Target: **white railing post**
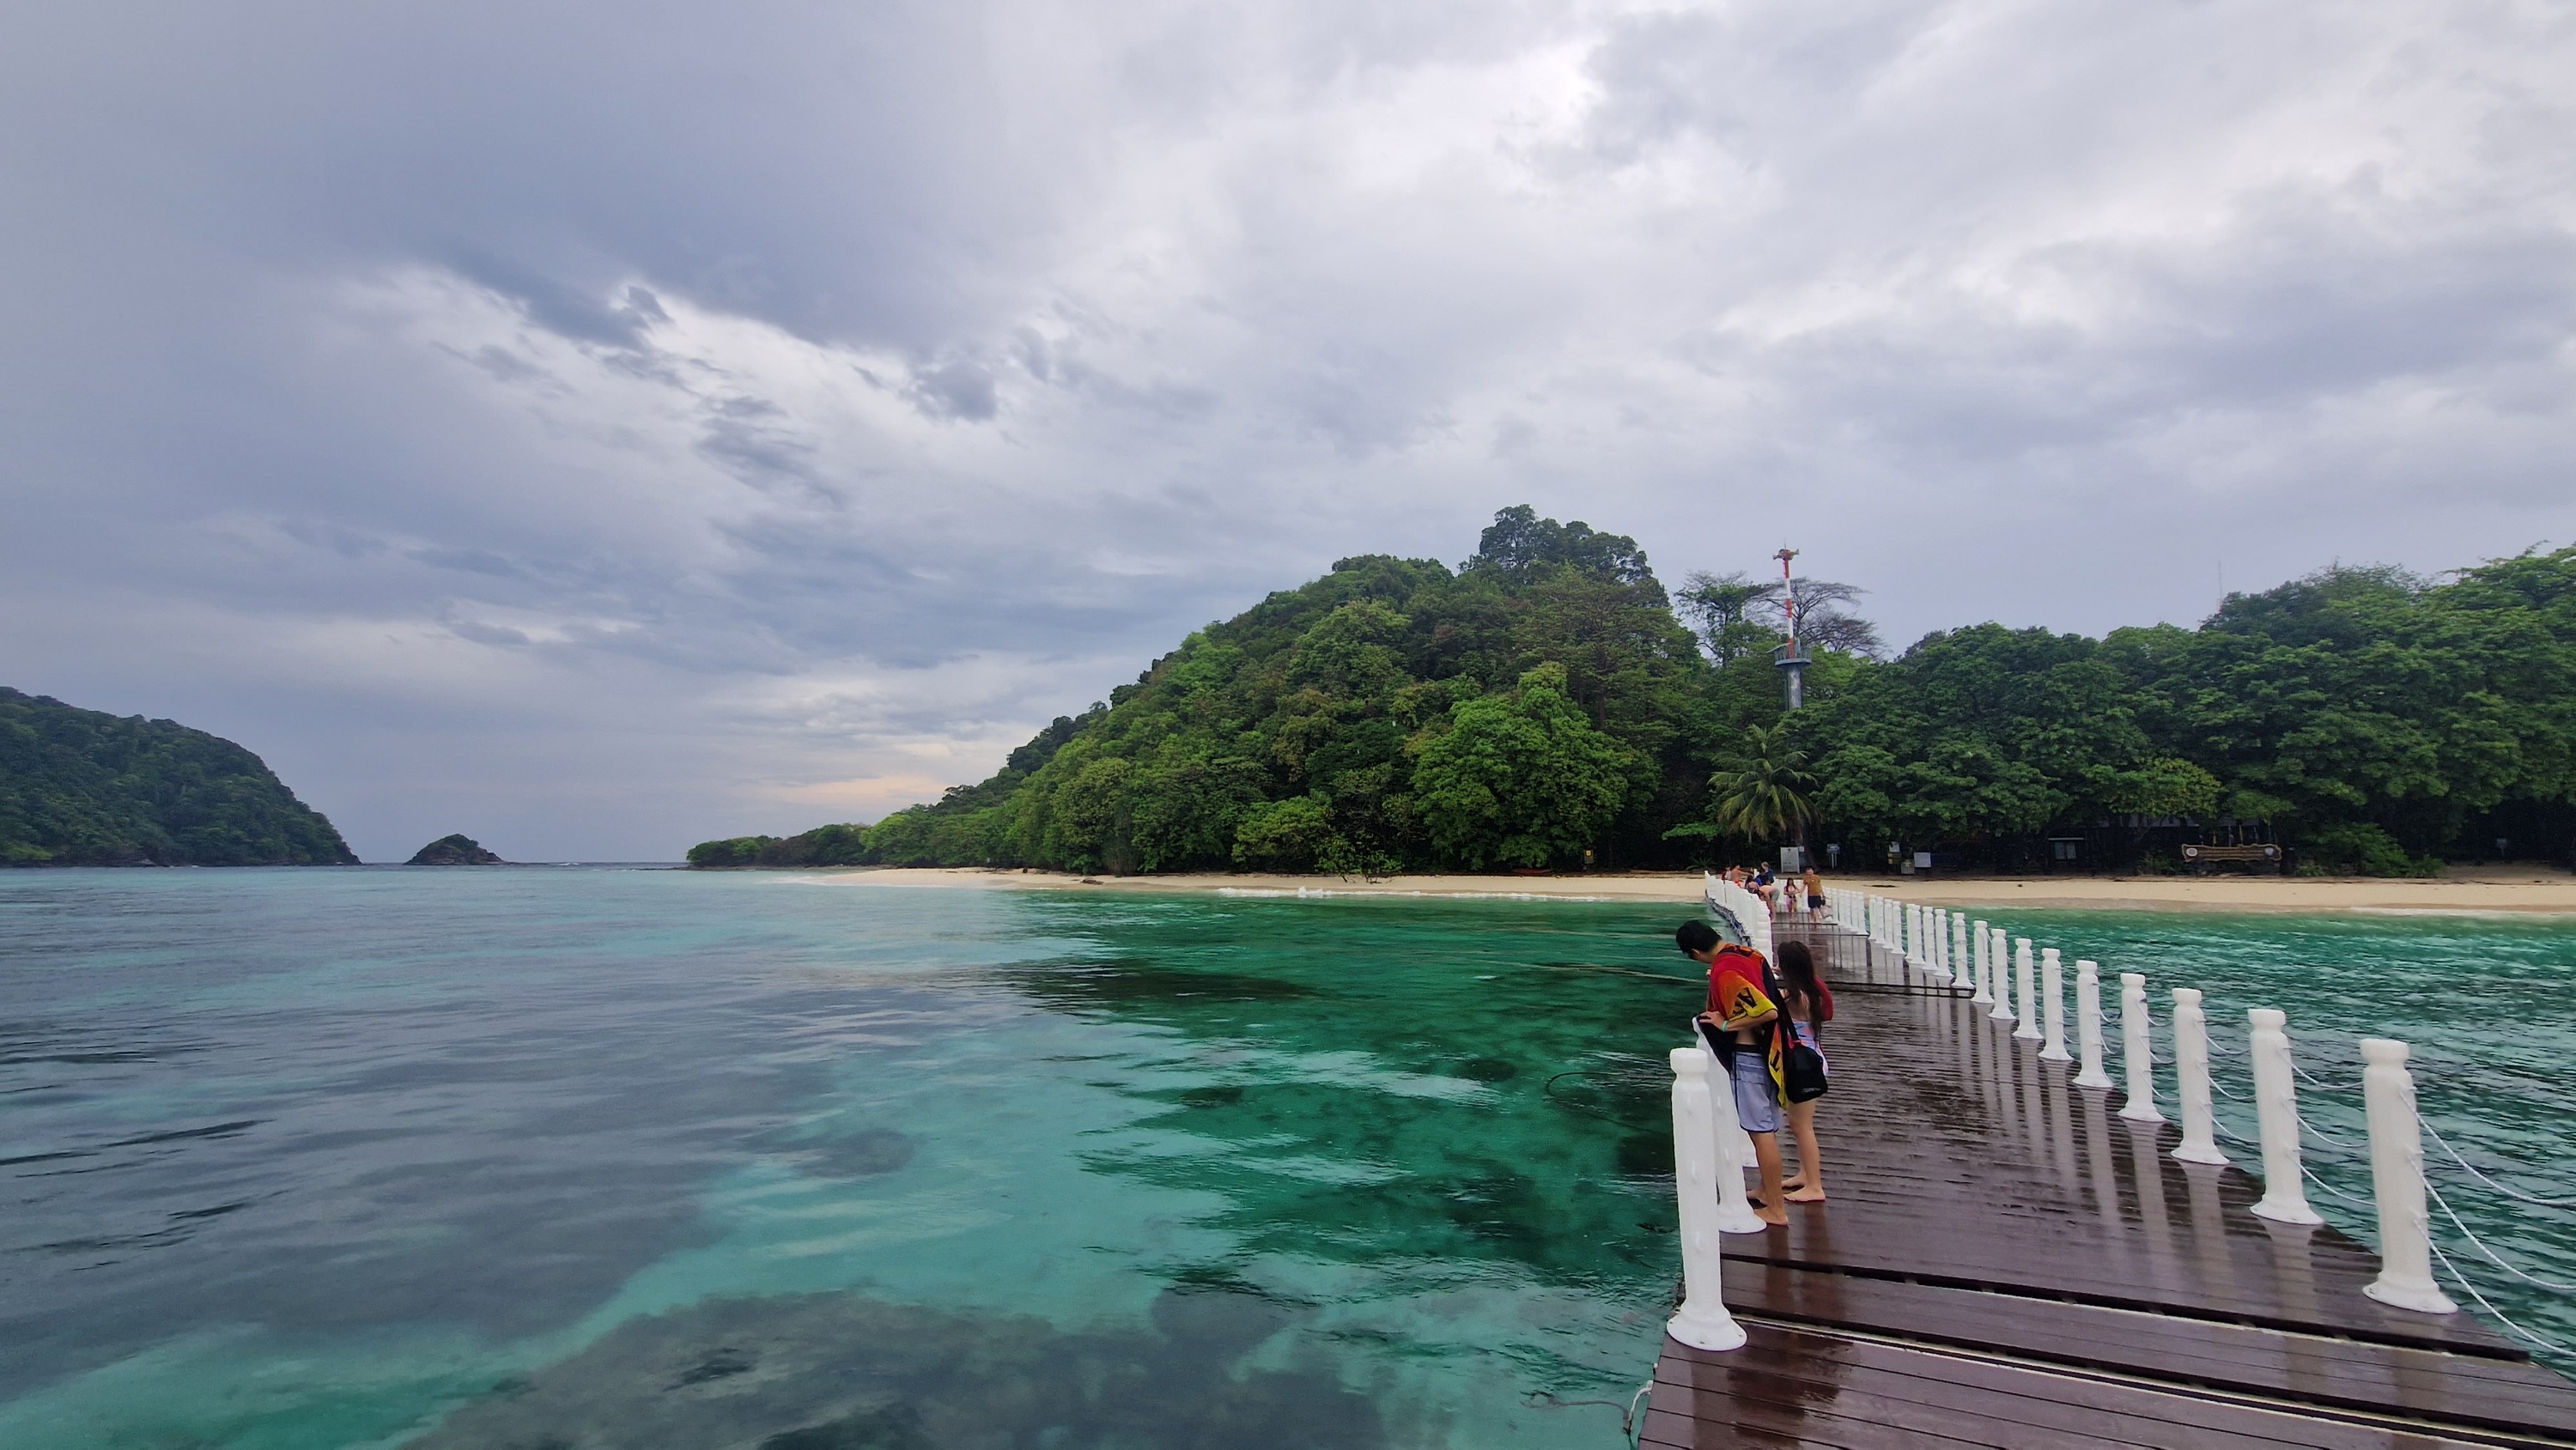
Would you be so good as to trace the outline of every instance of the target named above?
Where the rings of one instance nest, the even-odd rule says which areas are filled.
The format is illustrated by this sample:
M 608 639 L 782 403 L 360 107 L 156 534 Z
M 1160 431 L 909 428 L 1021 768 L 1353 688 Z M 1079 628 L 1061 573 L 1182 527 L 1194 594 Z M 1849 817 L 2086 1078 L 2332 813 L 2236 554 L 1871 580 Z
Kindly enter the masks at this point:
M 2215 1143 L 2213 1107 L 2206 1028 L 2201 992 L 2194 988 L 2171 989 L 2178 1090 L 2183 1122 L 2182 1141 L 2170 1155 L 2180 1161 L 2222 1165 L 2229 1161 Z
M 2065 1047 L 2061 954 L 2057 947 L 2042 948 L 2044 996 L 2042 1000 L 2045 1031 L 2045 1043 L 2039 1054 L 2040 1059 L 2061 1062 L 2073 1060 Z
M 1988 959 L 1994 1005 L 1988 1017 L 1992 1020 L 2009 1023 L 2014 1020 L 2012 1001 L 2008 944 L 2006 935 L 2000 927 L 1990 929 Z
M 1981 919 L 1973 922 L 1972 961 L 1974 988 L 1970 1001 L 1975 1005 L 1990 1005 L 1994 1002 L 1993 975 L 1989 951 L 1989 924 Z
M 2386 1039 L 2362 1039 L 2360 1046 L 2365 1060 L 2364 1083 L 2374 1195 L 2380 1234 L 2381 1274 L 2364 1291 L 2369 1297 L 2394 1307 L 2437 1314 L 2456 1313 L 2456 1306 L 2432 1279 L 2427 1201 L 2422 1160 L 2421 1131 L 2413 1082 L 2405 1064 L 2409 1054 L 2407 1043 Z
M 1974 990 L 1973 962 L 1966 945 L 1967 918 L 1964 913 L 1953 913 L 1951 920 L 1951 954 L 1957 978 Z
M 2017 938 L 2016 943 L 2015 962 L 2018 981 L 2018 1026 L 2014 1034 L 2015 1039 L 2041 1040 L 2043 1035 L 2034 1010 L 2035 970 L 2032 941 L 2027 938 Z
M 2076 964 L 2076 984 L 2080 1069 L 2073 1081 L 2078 1087 L 2108 1089 L 2115 1085 L 2104 1068 L 2104 1040 L 2098 963 L 2080 958 Z
M 2145 976 L 2140 973 L 2123 973 L 2121 997 L 2124 1062 L 2127 1085 L 2126 1100 L 2119 1114 L 2124 1119 L 2156 1123 L 2166 1121 L 2155 1102 L 2151 1030 L 2145 998 Z
M 1931 932 L 1931 939 L 1936 977 L 1945 985 L 1955 977 L 1955 966 L 1950 949 L 1950 925 L 1954 914 L 1947 908 L 1937 908 L 1934 913 Z
M 2257 1104 L 2265 1186 L 2264 1197 L 2250 1208 L 2255 1215 L 2287 1224 L 2316 1225 L 2324 1222 L 2305 1200 L 2291 1047 L 2284 1031 L 2285 1014 L 2277 1009 L 2249 1010 L 2251 1067 Z
M 1702 1350 L 1721 1351 L 1742 1347 L 1748 1337 L 1725 1308 L 1722 1296 L 1722 1255 L 1717 1192 L 1727 1177 L 1734 1177 L 1741 1190 L 1741 1174 L 1720 1161 L 1715 1105 L 1721 1100 L 1708 1081 L 1713 1054 L 1698 1048 L 1676 1048 L 1668 1056 L 1674 1075 L 1672 1107 L 1679 1222 L 1685 1282 L 1685 1302 L 1667 1323 L 1667 1333 L 1680 1343 Z M 1731 1091 L 1723 1097 L 1731 1121 Z

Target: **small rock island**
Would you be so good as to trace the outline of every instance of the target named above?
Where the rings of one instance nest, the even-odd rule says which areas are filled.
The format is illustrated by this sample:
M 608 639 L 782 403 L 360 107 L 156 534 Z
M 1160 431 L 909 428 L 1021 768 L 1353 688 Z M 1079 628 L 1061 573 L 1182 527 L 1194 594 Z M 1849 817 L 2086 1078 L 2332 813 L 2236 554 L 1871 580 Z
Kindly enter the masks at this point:
M 438 866 L 508 864 L 496 854 L 484 848 L 476 841 L 462 834 L 451 834 L 430 843 L 419 850 L 407 864 L 417 866 Z

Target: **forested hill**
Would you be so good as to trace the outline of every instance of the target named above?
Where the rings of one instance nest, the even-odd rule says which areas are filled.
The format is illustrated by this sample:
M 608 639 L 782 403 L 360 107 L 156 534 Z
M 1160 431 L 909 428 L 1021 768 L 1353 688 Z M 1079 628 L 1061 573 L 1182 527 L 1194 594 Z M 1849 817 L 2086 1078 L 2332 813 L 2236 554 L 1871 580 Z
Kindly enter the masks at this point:
M 227 740 L 165 720 L 113 716 L 0 686 L 0 862 L 9 865 L 258 865 L 355 864 L 356 860 L 328 819 L 299 802 L 255 754 Z
M 2195 630 L 2160 624 L 2095 638 L 1989 624 L 1937 632 L 1883 661 L 1867 623 L 1829 609 L 1803 709 L 1784 721 L 1758 584 L 1700 576 L 1669 597 L 1633 540 L 1505 510 L 1463 566 L 1368 555 L 1196 634 L 1083 716 L 1058 719 L 989 779 L 875 824 L 701 843 L 692 864 L 1027 864 L 1084 871 L 1489 869 L 1541 865 L 1672 866 L 1763 851 L 1795 830 L 1874 862 L 1891 841 L 2008 868 L 2048 858 L 2054 837 L 2134 860 L 2172 832 L 2259 828 L 2317 869 L 2410 873 L 2457 854 L 2565 857 L 2576 834 L 2576 549 L 2495 561 L 2435 584 L 2388 569 L 2337 569 L 2226 603 Z M 1842 604 L 1859 592 L 1830 584 L 1801 594 Z

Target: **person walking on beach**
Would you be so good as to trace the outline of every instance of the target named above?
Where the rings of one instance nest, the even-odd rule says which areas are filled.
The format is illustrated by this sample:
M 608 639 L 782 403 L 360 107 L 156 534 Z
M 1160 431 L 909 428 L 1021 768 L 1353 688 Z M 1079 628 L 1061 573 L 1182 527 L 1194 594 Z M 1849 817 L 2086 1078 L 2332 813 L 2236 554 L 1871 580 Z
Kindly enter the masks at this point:
M 1705 920 L 1683 922 L 1674 935 L 1678 946 L 1687 956 L 1709 966 L 1709 991 L 1697 1028 L 1710 1050 L 1725 1067 L 1738 1122 L 1752 1141 L 1762 1184 L 1753 1206 L 1764 1223 L 1786 1226 L 1782 1160 L 1777 1135 L 1782 1125 L 1781 1052 L 1785 1036 L 1779 1030 L 1778 982 L 1767 961 L 1752 949 L 1723 941 Z
M 1832 995 L 1815 971 L 1810 950 L 1804 942 L 1790 941 L 1778 947 L 1781 1021 L 1790 1041 L 1784 1052 L 1804 1049 L 1814 1053 L 1816 1066 L 1824 1065 L 1818 1028 L 1833 1017 Z M 1800 1166 L 1797 1176 L 1784 1180 L 1787 1202 L 1820 1202 L 1826 1200 L 1821 1153 L 1814 1125 L 1818 1097 L 1803 1101 L 1786 1100 L 1785 1114 L 1797 1148 Z

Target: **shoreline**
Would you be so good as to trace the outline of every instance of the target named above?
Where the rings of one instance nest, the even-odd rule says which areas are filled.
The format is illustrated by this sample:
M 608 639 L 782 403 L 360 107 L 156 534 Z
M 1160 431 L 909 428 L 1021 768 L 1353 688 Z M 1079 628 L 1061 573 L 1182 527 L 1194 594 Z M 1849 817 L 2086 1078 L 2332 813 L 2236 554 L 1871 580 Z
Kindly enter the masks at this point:
M 1927 878 L 1896 875 L 1839 875 L 1828 880 L 1927 905 L 2037 909 L 2461 915 L 2576 915 L 2576 875 L 2532 867 L 2471 868 L 2421 879 L 2217 876 L 2199 877 Z M 1695 902 L 1702 888 L 1699 872 L 1605 873 L 1540 876 L 1422 874 L 1367 881 L 1326 876 L 1249 873 L 1189 873 L 1120 877 L 1078 877 L 1068 873 L 1004 868 L 847 867 L 782 869 L 789 874 L 842 884 L 920 886 L 959 889 L 1064 890 L 1137 893 L 1211 893 L 1266 897 L 1382 895 L 1443 898 Z

